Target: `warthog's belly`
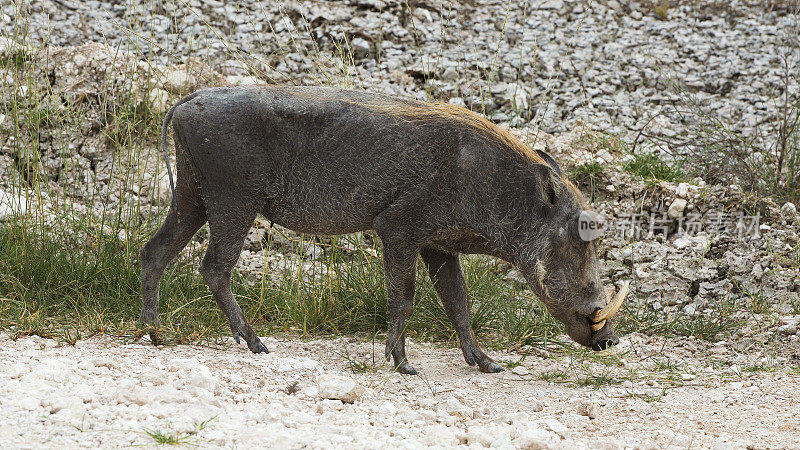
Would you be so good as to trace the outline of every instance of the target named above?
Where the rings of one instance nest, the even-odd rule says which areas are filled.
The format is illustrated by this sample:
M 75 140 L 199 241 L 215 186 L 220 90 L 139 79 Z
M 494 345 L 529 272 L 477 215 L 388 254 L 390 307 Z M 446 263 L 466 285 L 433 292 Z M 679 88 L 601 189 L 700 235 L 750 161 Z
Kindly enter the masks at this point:
M 307 188 L 285 193 L 282 197 L 270 198 L 261 214 L 270 221 L 297 232 L 330 235 L 351 233 L 371 229 L 374 216 L 379 212 L 376 208 L 359 201 L 353 196 L 338 196 L 332 193 L 321 190 L 317 191 Z

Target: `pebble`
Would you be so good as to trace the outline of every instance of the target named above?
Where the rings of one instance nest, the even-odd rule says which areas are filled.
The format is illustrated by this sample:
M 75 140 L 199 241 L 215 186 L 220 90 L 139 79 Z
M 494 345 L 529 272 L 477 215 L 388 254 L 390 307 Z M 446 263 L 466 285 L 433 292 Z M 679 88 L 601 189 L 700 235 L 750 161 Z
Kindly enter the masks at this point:
M 517 365 L 519 366 L 515 366 L 512 370 L 512 374 L 513 373 L 517 375 L 522 376 L 530 375 L 528 374 L 530 373 L 528 368 L 522 365 Z
M 352 403 L 359 399 L 365 392 L 364 387 L 359 385 L 354 379 L 333 375 L 326 374 L 320 377 L 318 381 L 319 396 L 324 399 L 339 400 L 345 403 Z
M 561 441 L 560 437 L 555 433 L 530 425 L 526 427 L 519 427 L 517 430 L 517 437 L 513 442 L 514 446 L 518 448 L 531 449 L 547 449 L 552 448 Z
M 196 83 L 194 76 L 189 73 L 184 69 L 171 68 L 166 71 L 162 80 L 162 86 L 164 90 L 174 94 L 179 94 L 191 92 Z
M 676 219 L 682 216 L 685 209 L 688 203 L 686 199 L 680 198 L 675 198 L 668 209 L 667 216 L 672 219 Z
M 577 402 L 576 412 L 580 415 L 588 417 L 589 419 L 593 419 L 597 418 L 598 411 L 600 406 L 594 401 L 586 399 L 582 399 Z
M 549 418 L 544 421 L 545 428 L 562 436 L 562 437 L 569 431 L 568 427 L 555 418 Z
M 458 399 L 454 397 L 450 397 L 444 404 L 443 407 L 445 412 L 451 416 L 465 419 L 473 417 L 473 410 L 465 405 Z

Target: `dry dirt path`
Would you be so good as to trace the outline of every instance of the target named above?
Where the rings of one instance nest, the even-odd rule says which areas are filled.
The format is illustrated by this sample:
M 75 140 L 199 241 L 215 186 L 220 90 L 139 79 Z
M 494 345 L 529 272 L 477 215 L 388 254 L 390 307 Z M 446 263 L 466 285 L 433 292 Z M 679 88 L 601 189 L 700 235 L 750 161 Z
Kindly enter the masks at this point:
M 782 367 L 755 370 L 764 360 L 752 361 L 721 347 L 690 340 L 669 341 L 637 335 L 627 336 L 614 351 L 600 358 L 570 352 L 549 354 L 541 351 L 526 356 L 522 368 L 498 374 L 483 374 L 465 364 L 457 348 L 410 342 L 410 357 L 422 376 L 400 376 L 383 367 L 370 371 L 374 344 L 350 337 L 311 341 L 273 336 L 263 340 L 273 353 L 255 356 L 226 339 L 212 346 L 188 345 L 162 348 L 100 336 L 78 342 L 75 346 L 33 336 L 12 341 L 6 333 L 0 333 L 0 446 L 4 448 L 148 447 L 170 441 L 198 447 L 275 448 L 409 448 L 454 446 L 516 448 L 800 448 L 800 376 Z M 492 356 L 507 363 L 520 361 L 521 354 L 496 352 Z M 357 397 L 353 404 L 320 397 L 350 397 Z

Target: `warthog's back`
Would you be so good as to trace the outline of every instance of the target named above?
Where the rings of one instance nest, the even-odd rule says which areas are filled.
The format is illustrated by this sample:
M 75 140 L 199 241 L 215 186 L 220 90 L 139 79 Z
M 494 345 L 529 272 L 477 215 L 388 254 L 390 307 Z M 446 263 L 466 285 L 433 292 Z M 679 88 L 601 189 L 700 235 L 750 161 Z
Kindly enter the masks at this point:
M 421 120 L 403 115 L 411 106 L 423 104 L 370 94 L 321 88 L 252 86 L 237 88 L 216 88 L 205 90 L 195 98 L 176 109 L 173 121 L 177 134 L 185 143 L 204 190 L 231 189 L 257 193 L 266 199 L 263 212 L 267 218 L 293 229 L 306 232 L 338 234 L 371 228 L 373 218 L 404 194 L 421 189 L 435 190 L 443 184 L 452 190 L 455 182 L 453 168 L 463 130 L 438 120 Z

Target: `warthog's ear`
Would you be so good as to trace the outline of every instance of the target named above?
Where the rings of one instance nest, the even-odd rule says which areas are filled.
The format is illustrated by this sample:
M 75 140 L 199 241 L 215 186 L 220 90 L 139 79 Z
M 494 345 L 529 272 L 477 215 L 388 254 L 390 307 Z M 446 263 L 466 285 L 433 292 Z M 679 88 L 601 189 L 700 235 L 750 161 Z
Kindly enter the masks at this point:
M 549 165 L 537 163 L 538 164 L 534 164 L 534 170 L 536 174 L 537 184 L 541 193 L 542 200 L 549 205 L 555 205 L 556 201 L 556 196 L 558 188 L 557 184 L 557 176 L 554 171 Z
M 536 152 L 559 176 L 563 174 L 562 173 L 560 168 L 555 160 L 547 153 L 541 150 L 537 149 L 536 148 Z
M 600 238 L 605 233 L 606 227 L 606 223 L 603 216 L 593 211 L 583 210 L 570 220 L 570 225 L 571 237 L 576 240 L 587 242 Z

